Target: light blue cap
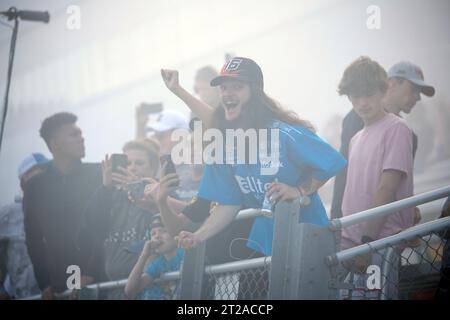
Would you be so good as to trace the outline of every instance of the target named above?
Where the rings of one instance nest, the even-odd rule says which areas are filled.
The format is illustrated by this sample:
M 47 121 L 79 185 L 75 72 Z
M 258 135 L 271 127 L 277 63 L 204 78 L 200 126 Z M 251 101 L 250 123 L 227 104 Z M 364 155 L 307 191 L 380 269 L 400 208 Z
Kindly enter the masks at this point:
M 434 95 L 435 91 L 434 87 L 426 83 L 425 84 L 423 72 L 420 67 L 410 62 L 404 61 L 397 63 L 390 68 L 388 72 L 388 78 L 396 77 L 403 78 L 411 82 L 420 87 L 422 93 L 430 97 Z

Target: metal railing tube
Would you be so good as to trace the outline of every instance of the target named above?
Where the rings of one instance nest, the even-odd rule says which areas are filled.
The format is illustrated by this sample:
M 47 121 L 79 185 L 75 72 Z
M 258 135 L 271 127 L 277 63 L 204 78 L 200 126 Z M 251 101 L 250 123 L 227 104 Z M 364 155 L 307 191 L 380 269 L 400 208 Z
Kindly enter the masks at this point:
M 450 186 L 446 186 L 441 188 L 400 200 L 381 206 L 357 213 L 342 218 L 331 220 L 331 226 L 332 230 L 338 230 L 348 226 L 360 223 L 372 219 L 394 213 L 402 209 L 412 207 L 446 197 L 450 195 Z
M 410 239 L 428 234 L 433 231 L 438 231 L 448 227 L 450 227 L 450 217 L 447 217 L 436 220 L 412 227 L 394 235 L 377 240 L 348 249 L 340 251 L 333 255 L 327 256 L 326 261 L 328 265 L 337 265 L 337 264 L 350 259 L 356 256 L 368 253 L 371 251 L 381 249 L 389 245 L 393 245 Z

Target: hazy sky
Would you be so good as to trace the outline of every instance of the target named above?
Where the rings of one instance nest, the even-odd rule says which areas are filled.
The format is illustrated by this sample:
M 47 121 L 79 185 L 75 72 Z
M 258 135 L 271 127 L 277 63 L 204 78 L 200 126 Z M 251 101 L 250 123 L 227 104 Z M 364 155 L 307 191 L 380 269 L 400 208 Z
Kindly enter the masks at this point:
M 188 109 L 165 88 L 159 76 L 159 68 L 164 67 L 180 69 L 182 83 L 191 90 L 196 69 L 206 64 L 221 68 L 225 52 L 250 57 L 260 64 L 264 73 L 267 93 L 315 124 L 320 130 L 334 114 L 344 115 L 351 108 L 346 99 L 337 95 L 336 88 L 343 71 L 350 62 L 361 55 L 369 55 L 387 68 L 401 60 L 410 60 L 423 68 L 426 80 L 435 85 L 437 94 L 433 99 L 450 103 L 450 0 L 387 0 L 383 1 L 347 0 L 304 1 L 294 0 L 231 0 L 227 1 L 193 0 L 112 1 L 108 0 L 72 1 L 4 1 L 0 4 L 0 10 L 6 10 L 12 3 L 20 9 L 47 10 L 51 12 L 51 22 L 47 25 L 36 23 L 22 23 L 19 35 L 5 136 L 0 156 L 0 205 L 10 200 L 19 189 L 15 173 L 17 165 L 24 156 L 36 150 L 50 155 L 37 133 L 41 120 L 56 111 L 69 110 L 79 115 L 79 124 L 84 132 L 87 148 L 87 161 L 99 161 L 105 153 L 118 151 L 123 143 L 134 136 L 134 107 L 142 101 L 163 102 L 167 108 L 174 108 L 188 115 Z M 10 30 L 0 24 L 0 92 L 3 93 Z M 66 26 L 70 16 L 66 10 L 69 4 L 80 6 L 81 30 L 71 30 Z M 380 8 L 380 29 L 368 29 L 366 23 L 369 15 L 366 11 L 371 4 Z M 423 104 L 430 104 L 431 99 L 424 99 Z

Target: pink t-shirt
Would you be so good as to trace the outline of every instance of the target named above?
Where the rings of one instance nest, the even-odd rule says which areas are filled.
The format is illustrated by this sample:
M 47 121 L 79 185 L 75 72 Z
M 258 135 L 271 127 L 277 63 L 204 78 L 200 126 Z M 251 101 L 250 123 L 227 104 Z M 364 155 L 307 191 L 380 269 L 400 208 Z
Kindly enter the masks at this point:
M 388 114 L 372 125 L 365 127 L 354 136 L 350 142 L 347 180 L 343 198 L 342 211 L 345 216 L 369 209 L 375 196 L 381 175 L 384 170 L 393 169 L 406 173 L 395 195 L 395 200 L 399 200 L 413 195 L 413 165 L 412 142 L 412 132 L 403 119 L 392 114 Z M 413 225 L 414 209 L 408 208 L 388 216 L 386 221 L 379 234 L 380 238 L 395 234 Z M 360 240 L 364 233 L 366 222 L 358 224 L 343 229 L 341 246 L 345 249 L 361 244 Z

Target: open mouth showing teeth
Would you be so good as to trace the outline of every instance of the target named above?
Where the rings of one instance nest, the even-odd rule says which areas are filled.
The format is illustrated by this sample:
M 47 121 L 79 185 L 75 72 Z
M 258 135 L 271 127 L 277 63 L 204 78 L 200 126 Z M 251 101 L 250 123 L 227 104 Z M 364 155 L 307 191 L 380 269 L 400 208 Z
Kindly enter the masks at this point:
M 224 102 L 225 106 L 227 110 L 231 110 L 235 108 L 238 104 L 238 102 L 230 101 L 226 102 Z

